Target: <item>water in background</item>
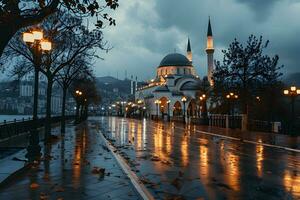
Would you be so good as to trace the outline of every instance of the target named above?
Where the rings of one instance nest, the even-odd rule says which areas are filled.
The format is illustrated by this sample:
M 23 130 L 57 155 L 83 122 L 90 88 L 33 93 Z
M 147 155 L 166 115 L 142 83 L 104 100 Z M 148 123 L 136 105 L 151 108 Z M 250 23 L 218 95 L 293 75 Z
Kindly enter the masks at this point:
M 32 118 L 32 115 L 0 115 L 0 123 L 4 122 L 5 119 L 7 122 L 12 121 L 14 121 L 14 119 L 18 120 L 22 120 L 24 118 L 25 120 L 29 120 L 27 119 Z

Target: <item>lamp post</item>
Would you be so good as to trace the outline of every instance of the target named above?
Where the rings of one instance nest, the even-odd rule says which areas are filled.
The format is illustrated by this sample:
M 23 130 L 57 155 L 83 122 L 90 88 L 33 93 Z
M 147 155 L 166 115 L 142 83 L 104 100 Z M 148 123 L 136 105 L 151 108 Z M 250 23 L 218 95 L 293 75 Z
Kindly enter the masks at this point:
M 80 119 L 79 115 L 80 105 L 80 99 L 83 93 L 79 90 L 77 90 L 75 91 L 76 101 L 76 117 L 75 122 L 76 124 L 79 123 L 79 119 Z
M 300 95 L 300 88 L 299 90 L 296 86 L 292 86 L 288 89 L 284 90 L 284 95 L 289 96 L 291 99 L 291 119 L 292 125 L 294 128 L 295 122 L 295 101 L 296 97 Z
M 52 47 L 52 43 L 48 41 L 43 38 L 43 32 L 38 30 L 35 30 L 31 32 L 24 32 L 23 35 L 23 40 L 28 47 L 31 52 L 32 52 L 34 69 L 34 82 L 33 105 L 33 121 L 32 130 L 30 131 L 29 144 L 27 151 L 26 157 L 28 158 L 29 162 L 32 162 L 37 160 L 41 157 L 39 142 L 39 135 L 37 130 L 38 110 L 38 99 L 39 77 L 39 73 L 41 65 L 41 59 L 42 51 L 50 51 Z
M 146 118 L 147 118 L 146 113 L 146 109 L 147 109 L 144 105 L 143 107 L 143 117 Z
M 162 102 L 159 100 L 155 100 L 155 102 L 154 102 L 156 105 L 156 117 L 158 121 L 159 111 L 159 104 Z
M 203 94 L 199 97 L 200 101 L 201 103 L 202 101 L 203 107 L 202 105 L 203 111 L 204 112 L 201 112 L 203 118 L 206 118 L 207 117 L 207 113 L 206 100 L 206 96 L 207 95 Z
M 184 95 L 181 100 L 183 103 L 183 123 L 185 124 L 186 123 L 185 116 L 185 112 L 186 108 L 185 110 L 185 104 L 187 100 L 187 99 Z
M 167 103 L 167 109 L 168 117 L 168 121 L 170 121 L 170 100 L 168 100 Z
M 226 97 L 228 99 L 229 103 L 229 115 L 230 115 L 230 111 L 231 109 L 231 114 L 234 115 L 234 100 L 237 100 L 238 99 L 238 95 L 232 92 L 231 92 L 227 94 Z M 232 110 L 230 107 L 231 107 L 230 104 L 232 100 Z

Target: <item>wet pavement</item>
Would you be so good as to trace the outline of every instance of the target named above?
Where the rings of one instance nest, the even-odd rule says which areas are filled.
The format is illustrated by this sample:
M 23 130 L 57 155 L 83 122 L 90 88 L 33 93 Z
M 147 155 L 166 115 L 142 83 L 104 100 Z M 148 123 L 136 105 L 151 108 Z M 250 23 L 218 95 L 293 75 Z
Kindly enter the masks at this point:
M 89 122 L 80 125 L 76 128 L 70 125 L 67 128 L 65 136 L 60 136 L 53 141 L 52 145 L 43 148 L 43 158 L 42 162 L 8 184 L 7 187 L 0 189 L 0 199 L 10 200 L 29 199 L 46 199 L 65 200 L 70 199 L 74 200 L 78 199 L 99 200 L 112 200 L 116 199 L 125 200 L 137 200 L 141 199 L 128 178 L 123 172 L 109 150 L 103 145 L 105 144 L 96 130 L 96 125 Z
M 282 199 L 300 199 L 300 153 L 298 152 L 299 138 L 267 134 L 245 133 L 241 134 L 237 131 L 230 131 L 219 128 L 219 134 L 229 136 L 228 138 L 206 133 L 202 131 L 210 131 L 208 127 L 192 126 L 185 126 L 178 124 L 145 120 L 139 120 L 109 117 L 95 117 L 90 119 L 100 124 L 100 129 L 119 151 L 140 179 L 147 187 L 156 199 Z M 293 149 L 289 150 L 280 148 L 280 145 Z M 213 130 L 218 132 L 218 128 Z M 236 139 L 232 139 L 233 135 Z

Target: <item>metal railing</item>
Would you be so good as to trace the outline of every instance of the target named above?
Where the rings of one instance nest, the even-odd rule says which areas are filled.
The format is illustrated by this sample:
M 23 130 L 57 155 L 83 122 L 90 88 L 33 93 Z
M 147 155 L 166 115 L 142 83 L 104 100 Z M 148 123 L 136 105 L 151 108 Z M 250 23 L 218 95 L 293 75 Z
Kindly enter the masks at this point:
M 269 121 L 254 120 L 250 120 L 249 118 L 248 123 L 248 130 L 254 131 L 267 132 L 273 132 L 273 123 Z
M 0 140 L 3 139 L 9 138 L 29 131 L 34 127 L 34 122 L 32 119 L 24 120 L 17 120 L 6 122 L 4 120 L 4 122 L 0 124 Z M 39 128 L 40 127 L 44 126 L 46 122 L 46 120 L 45 118 L 41 118 L 39 119 L 38 119 L 35 125 Z M 61 116 L 56 116 L 51 118 L 51 122 L 49 123 L 56 123 L 61 122 Z M 76 117 L 72 115 L 73 116 L 66 116 L 65 119 L 68 120 L 73 119 Z

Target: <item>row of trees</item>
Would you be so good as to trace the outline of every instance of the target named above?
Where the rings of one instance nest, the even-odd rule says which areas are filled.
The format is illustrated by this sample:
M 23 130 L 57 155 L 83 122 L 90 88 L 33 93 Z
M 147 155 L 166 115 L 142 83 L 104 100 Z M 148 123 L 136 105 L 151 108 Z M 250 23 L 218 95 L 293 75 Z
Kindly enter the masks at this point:
M 38 26 L 22 29 L 10 41 L 1 58 L 3 60 L 14 60 L 15 65 L 12 73 L 20 78 L 24 75 L 30 72 L 35 71 L 42 73 L 47 78 L 46 105 L 46 121 L 49 123 L 45 123 L 45 141 L 48 143 L 51 135 L 51 103 L 53 83 L 57 82 L 62 87 L 62 117 L 61 132 L 65 133 L 65 119 L 66 101 L 68 90 L 73 95 L 79 88 L 82 92 L 81 99 L 75 98 L 79 106 L 81 106 L 81 110 L 87 110 L 87 106 L 91 103 L 95 103 L 98 99 L 95 83 L 92 71 L 92 60 L 99 57 L 96 50 L 109 50 L 105 48 L 106 44 L 103 40 L 103 33 L 99 30 L 89 30 L 82 25 L 82 18 L 73 16 L 64 12 L 57 12 L 46 19 Z M 22 39 L 22 33 L 37 29 L 42 30 L 45 38 L 52 42 L 52 50 L 37 54 L 36 46 L 26 45 Z

